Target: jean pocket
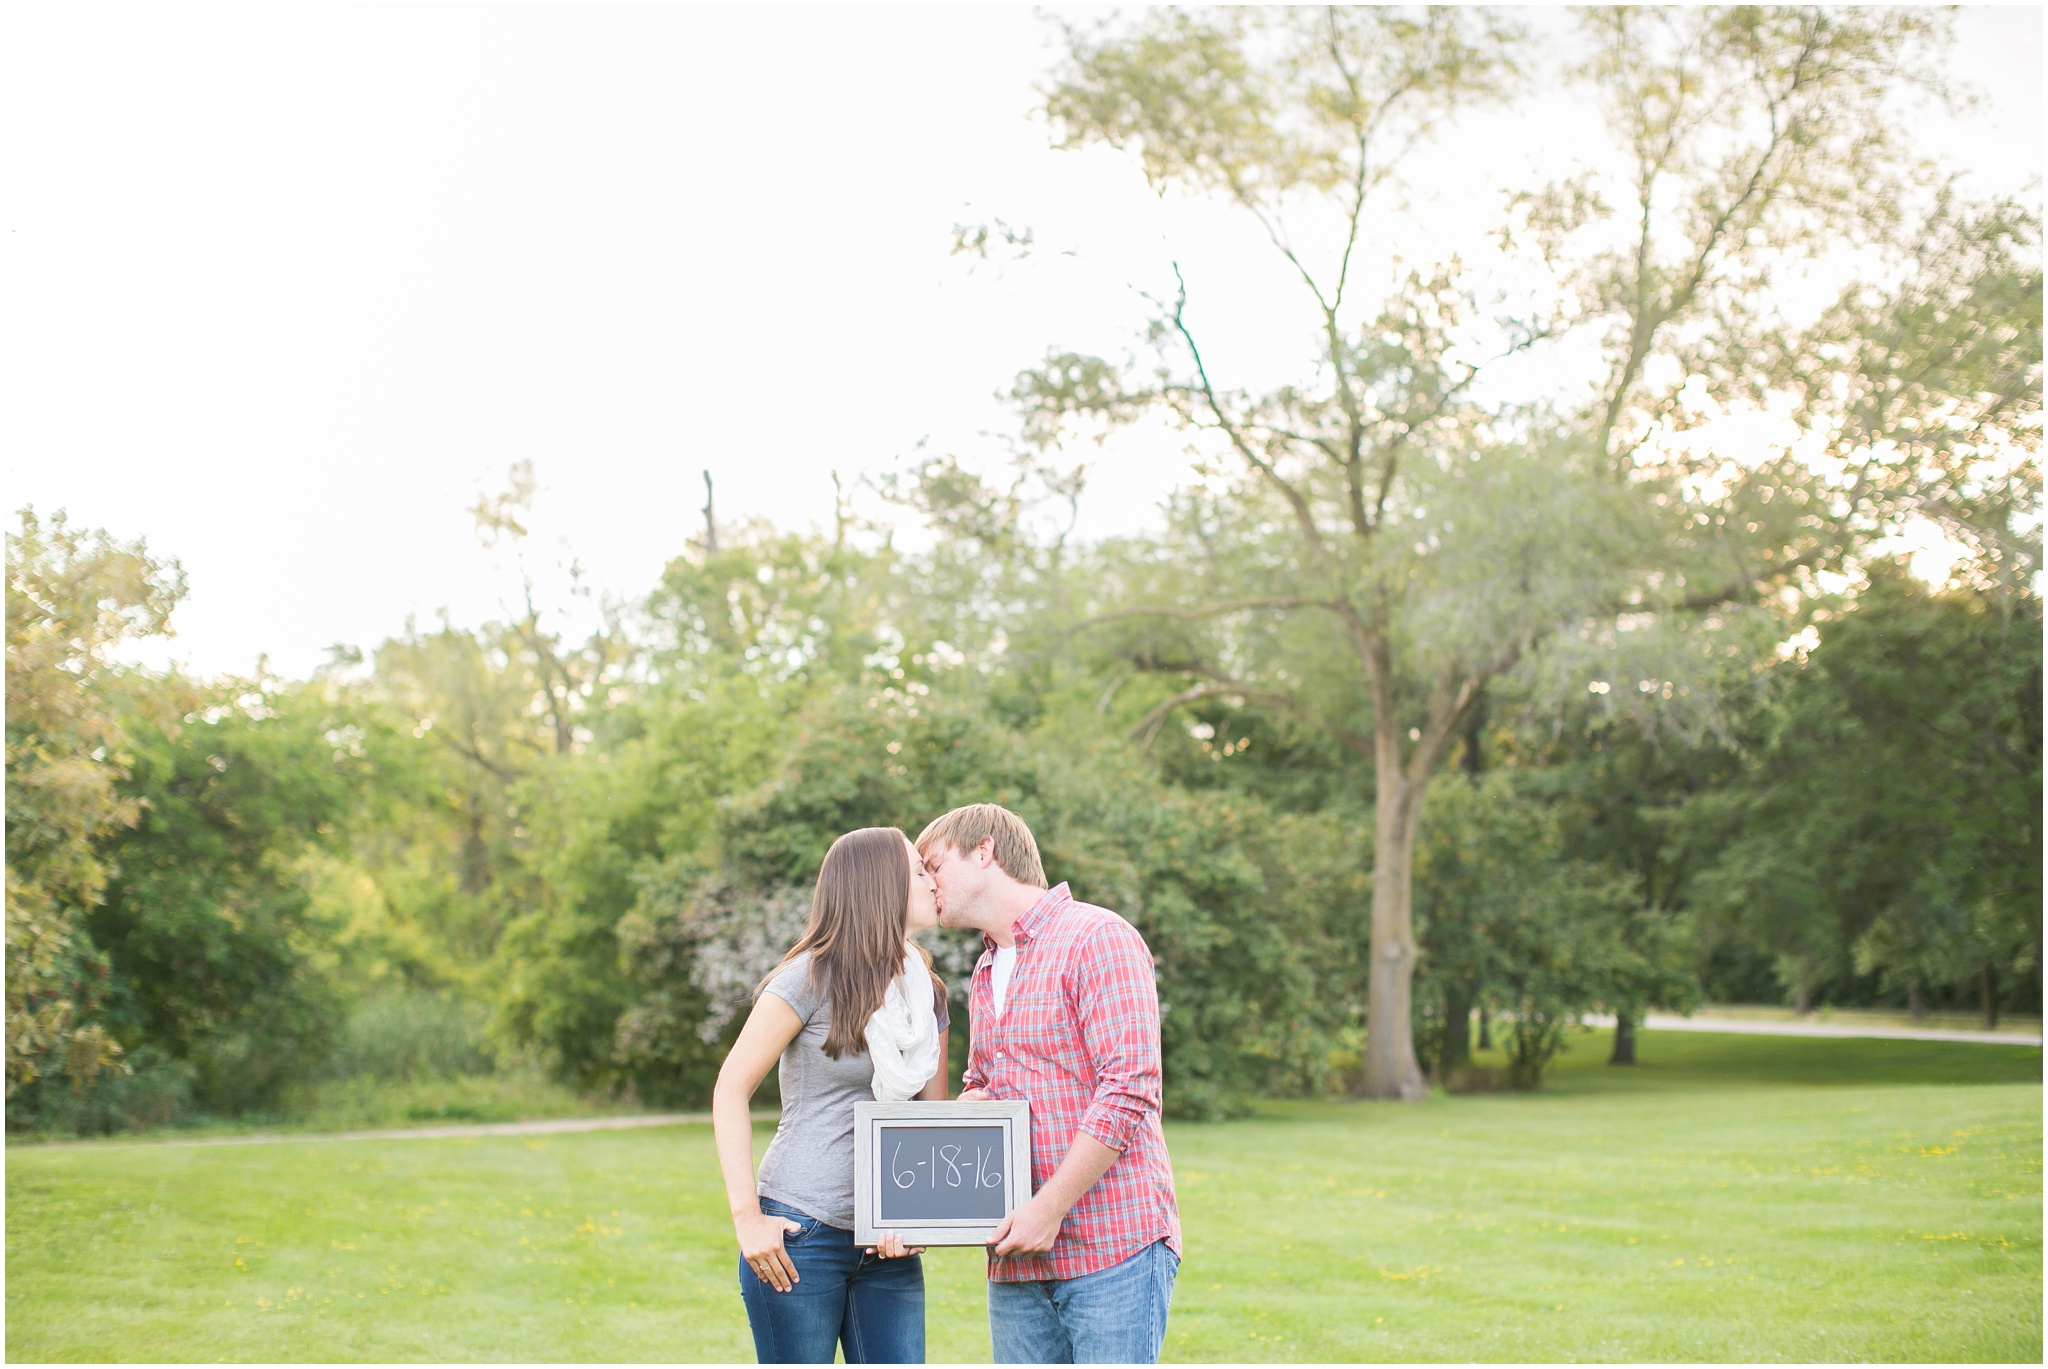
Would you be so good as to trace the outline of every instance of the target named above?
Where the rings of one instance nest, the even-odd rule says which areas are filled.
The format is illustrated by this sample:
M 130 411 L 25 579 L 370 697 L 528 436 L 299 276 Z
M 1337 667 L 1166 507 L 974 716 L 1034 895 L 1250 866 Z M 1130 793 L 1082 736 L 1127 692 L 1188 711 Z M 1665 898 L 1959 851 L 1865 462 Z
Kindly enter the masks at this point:
M 759 1202 L 763 1214 L 798 1224 L 795 1230 L 784 1229 L 783 1237 L 784 1246 L 799 1243 L 813 1236 L 823 1224 L 820 1220 L 778 1200 L 763 1198 Z

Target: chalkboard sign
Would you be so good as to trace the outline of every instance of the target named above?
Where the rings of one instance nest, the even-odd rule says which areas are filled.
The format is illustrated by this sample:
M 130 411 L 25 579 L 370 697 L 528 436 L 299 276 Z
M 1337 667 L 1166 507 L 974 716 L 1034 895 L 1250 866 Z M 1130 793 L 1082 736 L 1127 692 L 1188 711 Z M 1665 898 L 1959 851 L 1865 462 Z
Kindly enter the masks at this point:
M 894 1231 L 908 1246 L 983 1245 L 1006 1215 L 1031 1196 L 1028 1104 L 1021 1102 L 912 1101 L 896 1103 L 867 1102 L 855 1104 L 855 1177 L 856 1241 L 872 1245 L 886 1231 Z

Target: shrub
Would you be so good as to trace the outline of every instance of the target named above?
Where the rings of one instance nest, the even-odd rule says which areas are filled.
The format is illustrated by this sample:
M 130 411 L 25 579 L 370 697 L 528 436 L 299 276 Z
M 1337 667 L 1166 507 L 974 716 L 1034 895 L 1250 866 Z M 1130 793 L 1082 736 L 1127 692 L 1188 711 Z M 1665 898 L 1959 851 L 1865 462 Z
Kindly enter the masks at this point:
M 355 1004 L 340 1032 L 328 1071 L 337 1078 L 358 1077 L 397 1082 L 489 1074 L 496 1068 L 496 1054 L 487 1035 L 489 1008 L 446 991 L 396 985 L 369 992 Z
M 157 1047 L 145 1045 L 128 1054 L 119 1067 L 103 1074 L 89 1086 L 75 1087 L 61 1077 L 40 1079 L 8 1101 L 7 1120 L 9 1129 L 84 1136 L 104 1135 L 170 1125 L 187 1120 L 193 1111 L 193 1071 L 189 1065 L 172 1059 Z

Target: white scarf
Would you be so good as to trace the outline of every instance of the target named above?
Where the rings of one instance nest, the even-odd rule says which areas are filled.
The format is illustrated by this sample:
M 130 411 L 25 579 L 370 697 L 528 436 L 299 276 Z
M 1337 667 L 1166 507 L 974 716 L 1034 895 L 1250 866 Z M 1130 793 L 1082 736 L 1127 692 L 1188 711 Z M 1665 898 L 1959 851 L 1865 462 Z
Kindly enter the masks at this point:
M 938 1055 L 938 1032 L 933 1004 L 932 981 L 920 953 L 906 943 L 902 973 L 890 982 L 883 1001 L 870 1018 L 864 1034 L 874 1072 L 872 1091 L 878 1101 L 904 1101 L 921 1092 L 940 1066 Z

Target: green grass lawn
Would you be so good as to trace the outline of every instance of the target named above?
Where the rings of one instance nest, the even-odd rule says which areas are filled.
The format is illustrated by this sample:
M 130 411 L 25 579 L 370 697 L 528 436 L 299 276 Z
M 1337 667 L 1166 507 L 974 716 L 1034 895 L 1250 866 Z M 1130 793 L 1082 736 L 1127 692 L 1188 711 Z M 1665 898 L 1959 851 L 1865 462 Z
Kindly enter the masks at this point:
M 1273 1104 L 1243 1122 L 1169 1127 L 1189 1243 L 1165 1354 L 1177 1360 L 2041 1360 L 2041 1052 L 2023 1047 L 1645 1033 L 1639 1070 L 1607 1070 L 1596 1039 L 1566 1057 L 1543 1094 L 1435 1098 L 1423 1105 Z M 10 1147 L 7 1159 L 7 1355 L 14 1360 L 750 1360 L 751 1353 L 708 1127 L 530 1138 L 201 1147 L 130 1145 Z M 988 1359 L 980 1253 L 947 1249 L 926 1256 L 931 1359 Z

